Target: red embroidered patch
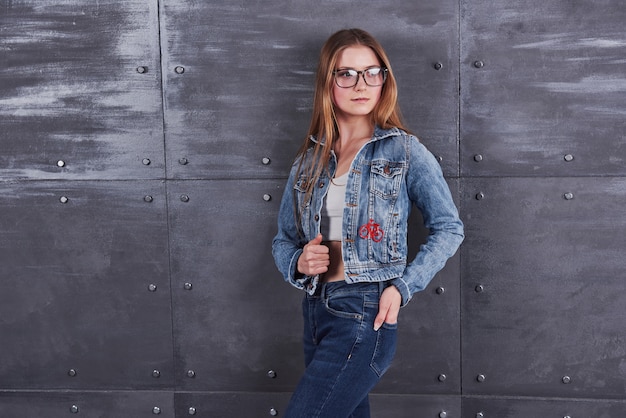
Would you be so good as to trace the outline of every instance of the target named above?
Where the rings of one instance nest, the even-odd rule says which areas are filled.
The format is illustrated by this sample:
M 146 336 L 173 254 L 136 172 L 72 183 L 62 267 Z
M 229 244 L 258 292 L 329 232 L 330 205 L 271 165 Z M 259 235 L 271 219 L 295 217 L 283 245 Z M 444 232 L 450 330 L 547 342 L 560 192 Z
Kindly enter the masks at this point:
M 359 229 L 359 236 L 364 239 L 371 238 L 375 242 L 379 242 L 383 239 L 384 231 L 379 227 L 381 226 L 372 219 L 370 219 L 368 223 L 363 225 Z

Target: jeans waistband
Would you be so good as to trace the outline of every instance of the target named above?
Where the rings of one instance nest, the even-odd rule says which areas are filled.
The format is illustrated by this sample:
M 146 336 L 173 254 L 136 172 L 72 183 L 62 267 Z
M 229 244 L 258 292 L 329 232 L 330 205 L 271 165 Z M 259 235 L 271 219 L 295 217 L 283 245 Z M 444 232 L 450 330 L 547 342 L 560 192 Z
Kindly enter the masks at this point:
M 328 291 L 333 291 L 342 288 L 348 291 L 352 290 L 358 292 L 368 292 L 377 291 L 379 295 L 382 294 L 383 290 L 391 284 L 387 281 L 369 282 L 362 282 L 350 284 L 344 281 L 336 281 L 334 282 L 325 282 L 320 284 L 317 288 L 314 297 L 324 297 Z

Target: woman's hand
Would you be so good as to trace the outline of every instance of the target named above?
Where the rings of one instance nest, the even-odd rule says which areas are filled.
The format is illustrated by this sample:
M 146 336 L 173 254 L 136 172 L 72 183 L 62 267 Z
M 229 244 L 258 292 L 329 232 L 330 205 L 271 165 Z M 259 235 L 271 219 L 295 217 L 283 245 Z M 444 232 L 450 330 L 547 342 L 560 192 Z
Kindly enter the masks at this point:
M 379 311 L 374 323 L 374 330 L 378 331 L 383 323 L 393 324 L 397 323 L 401 302 L 401 294 L 395 286 L 391 285 L 384 289 L 379 302 Z
M 319 235 L 307 243 L 303 248 L 303 252 L 298 259 L 297 264 L 298 273 L 299 272 L 308 276 L 313 276 L 327 272 L 330 261 L 329 249 L 326 245 L 322 245 L 322 234 L 317 234 Z

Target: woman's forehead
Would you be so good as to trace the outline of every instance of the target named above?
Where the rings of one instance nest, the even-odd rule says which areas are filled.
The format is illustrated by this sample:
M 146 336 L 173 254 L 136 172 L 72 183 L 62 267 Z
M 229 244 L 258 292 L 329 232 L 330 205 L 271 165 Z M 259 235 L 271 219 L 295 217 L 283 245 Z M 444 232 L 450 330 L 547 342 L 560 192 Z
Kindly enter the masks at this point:
M 346 67 L 358 69 L 378 65 L 380 64 L 376 55 L 372 49 L 366 46 L 360 45 L 355 45 L 343 49 L 339 54 L 337 58 L 337 67 L 340 68 Z

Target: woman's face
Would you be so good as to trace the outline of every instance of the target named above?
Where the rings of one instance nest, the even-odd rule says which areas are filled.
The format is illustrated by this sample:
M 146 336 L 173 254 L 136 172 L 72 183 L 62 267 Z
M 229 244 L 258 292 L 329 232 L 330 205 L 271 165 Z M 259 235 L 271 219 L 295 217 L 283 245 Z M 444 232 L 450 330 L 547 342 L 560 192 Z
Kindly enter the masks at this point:
M 357 84 L 352 87 L 338 87 L 336 80 L 333 81 L 332 96 L 335 107 L 335 112 L 338 118 L 350 119 L 368 116 L 373 110 L 380 99 L 383 84 L 373 87 L 365 83 L 363 73 L 358 75 Z M 371 48 L 361 45 L 357 45 L 346 48 L 339 53 L 335 70 L 352 69 L 358 71 L 362 71 L 374 67 L 380 67 L 381 65 L 376 55 Z

